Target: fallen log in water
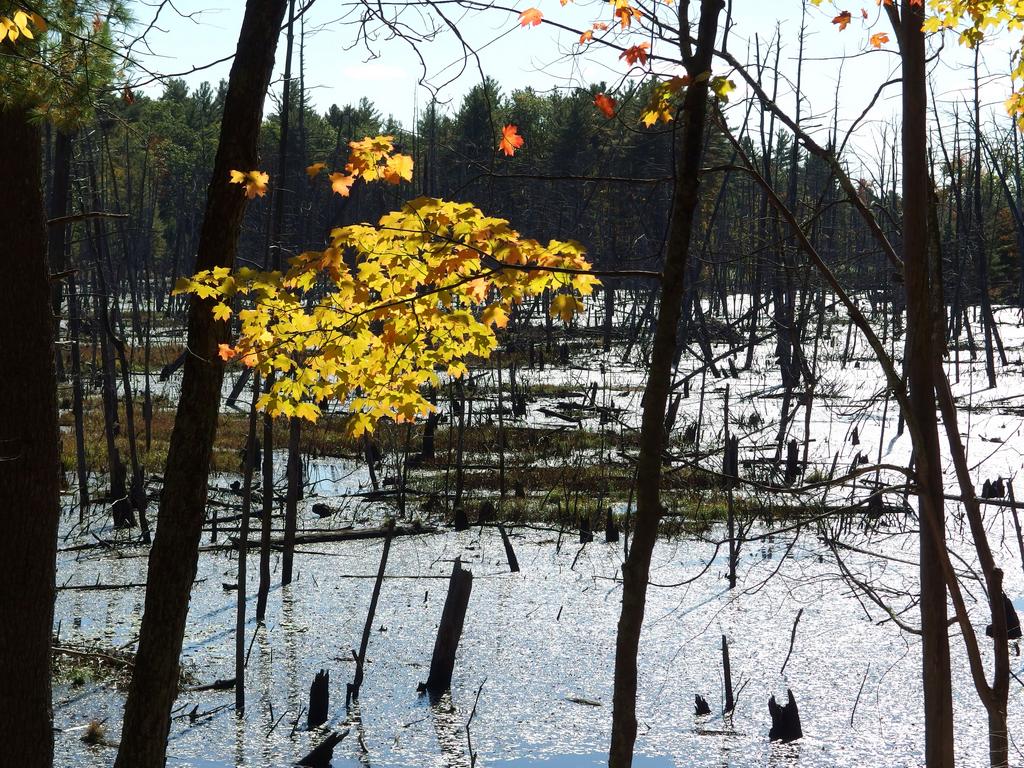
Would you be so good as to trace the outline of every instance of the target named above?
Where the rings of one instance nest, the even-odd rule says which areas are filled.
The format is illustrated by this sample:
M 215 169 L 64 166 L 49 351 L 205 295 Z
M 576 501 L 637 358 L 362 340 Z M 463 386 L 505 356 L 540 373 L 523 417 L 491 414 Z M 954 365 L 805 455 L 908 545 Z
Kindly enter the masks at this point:
M 295 545 L 382 538 L 389 534 L 389 527 L 377 527 L 376 528 L 348 529 L 333 531 L 321 531 L 310 533 L 297 533 L 295 537 Z M 390 533 L 394 536 L 405 536 L 436 533 L 438 529 L 431 526 L 411 525 L 413 526 L 396 526 Z M 231 537 L 227 543 L 202 547 L 200 551 L 217 551 L 238 548 L 238 537 Z M 271 548 L 277 548 L 283 547 L 284 542 L 283 538 L 276 538 L 271 540 Z M 258 548 L 260 544 L 259 540 L 249 540 L 249 548 Z

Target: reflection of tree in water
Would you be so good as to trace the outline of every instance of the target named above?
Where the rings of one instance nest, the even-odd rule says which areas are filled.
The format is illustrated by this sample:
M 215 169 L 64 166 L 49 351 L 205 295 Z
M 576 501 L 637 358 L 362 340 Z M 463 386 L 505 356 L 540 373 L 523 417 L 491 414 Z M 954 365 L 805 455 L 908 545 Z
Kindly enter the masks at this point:
M 294 618 L 293 596 L 289 585 L 281 589 L 281 619 L 280 626 L 282 630 L 284 649 L 286 683 L 284 687 L 288 697 L 287 703 L 289 711 L 297 713 L 302 706 L 304 695 L 299 680 L 298 660 L 299 656 L 296 633 L 302 631 L 296 624 Z
M 452 700 L 450 692 L 446 692 L 435 702 L 431 704 L 430 708 L 439 746 L 444 760 L 444 765 L 450 768 L 471 768 L 472 762 L 467 754 L 467 747 L 465 725 Z
M 371 767 L 370 753 L 365 740 L 365 732 L 362 720 L 359 699 L 353 699 L 348 706 L 348 716 L 345 723 L 350 726 L 356 741 L 359 753 L 358 758 L 360 765 Z

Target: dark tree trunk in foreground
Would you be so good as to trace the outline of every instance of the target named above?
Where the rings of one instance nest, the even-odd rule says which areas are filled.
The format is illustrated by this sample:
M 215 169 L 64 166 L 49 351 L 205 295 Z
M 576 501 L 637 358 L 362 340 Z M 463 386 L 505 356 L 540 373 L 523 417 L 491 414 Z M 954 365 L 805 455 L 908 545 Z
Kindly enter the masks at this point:
M 700 180 L 699 175 L 706 121 L 708 90 L 707 78 L 698 76 L 709 71 L 723 0 L 701 0 L 696 50 L 692 50 L 689 38 L 690 24 L 686 14 L 689 3 L 680 3 L 680 31 L 683 59 L 692 82 L 684 98 L 680 117 L 682 128 L 670 229 L 661 288 L 661 300 L 644 399 L 636 485 L 637 505 L 632 545 L 623 567 L 623 596 L 617 636 L 614 678 L 612 732 L 609 760 L 609 768 L 627 768 L 631 765 L 636 734 L 637 656 L 646 600 L 646 590 L 652 553 L 661 516 L 660 491 L 665 414 L 682 304 L 685 293 L 685 277 L 694 216 L 697 206 Z
M 944 505 L 935 398 L 935 363 L 942 351 L 936 335 L 940 327 L 933 292 L 938 289 L 936 271 L 929 263 L 927 217 L 929 202 L 929 180 L 927 150 L 927 94 L 924 35 L 921 31 L 925 9 L 911 0 L 903 0 L 898 23 L 894 9 L 890 9 L 900 44 L 902 65 L 903 253 L 907 307 L 907 342 L 906 365 L 910 406 L 920 432 L 915 449 L 920 525 L 920 546 L 921 614 L 925 732 L 925 757 L 927 768 L 946 768 L 954 765 L 952 700 L 945 581 L 940 565 L 944 547 Z
M 191 590 L 197 567 L 198 549 L 205 512 L 207 482 L 220 402 L 223 369 L 217 346 L 226 339 L 227 327 L 211 318 L 210 301 L 190 300 L 188 331 L 188 355 L 185 360 L 181 395 L 169 448 L 156 534 L 151 552 L 144 613 L 135 668 L 128 695 L 116 768 L 163 768 L 172 707 L 177 693 L 179 662 Z M 226 96 L 219 143 L 198 248 L 196 270 L 232 265 L 246 199 L 240 187 L 229 183 L 229 171 L 258 169 L 258 135 L 286 0 L 248 0 Z
M 0 560 L 7 576 L 0 585 L 0 675 L 0 721 L 3 725 L 2 763 L 25 768 L 50 768 L 53 752 L 50 656 L 55 586 L 56 533 L 59 516 L 59 460 L 54 345 L 41 173 L 40 132 L 25 110 L 0 108 L 0 145 L 8 149 L 0 192 L 0 531 Z

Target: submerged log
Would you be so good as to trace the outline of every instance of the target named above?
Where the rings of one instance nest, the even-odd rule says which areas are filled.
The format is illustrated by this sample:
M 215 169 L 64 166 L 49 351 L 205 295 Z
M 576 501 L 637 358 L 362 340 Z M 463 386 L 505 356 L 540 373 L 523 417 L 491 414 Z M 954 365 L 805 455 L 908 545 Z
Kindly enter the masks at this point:
M 433 651 L 428 679 L 421 687 L 434 699 L 450 689 L 456 654 L 461 636 L 472 587 L 473 573 L 461 567 L 461 560 L 457 558 L 454 562 L 447 595 Z
M 787 688 L 788 702 L 780 707 L 773 694 L 770 698 L 768 704 L 772 724 L 769 734 L 769 739 L 773 741 L 780 741 L 787 743 L 802 738 L 803 734 L 797 704 L 791 690 Z
M 329 671 L 321 669 L 315 676 L 310 688 L 307 721 L 308 728 L 312 729 L 326 722 L 328 718 L 329 702 Z

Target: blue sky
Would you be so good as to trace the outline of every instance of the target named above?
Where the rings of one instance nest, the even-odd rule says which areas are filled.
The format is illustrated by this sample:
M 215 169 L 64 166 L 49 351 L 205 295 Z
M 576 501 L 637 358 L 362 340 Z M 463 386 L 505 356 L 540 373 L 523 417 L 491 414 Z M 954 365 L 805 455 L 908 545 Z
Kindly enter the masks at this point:
M 546 25 L 521 30 L 514 14 L 495 9 L 484 12 L 458 12 L 454 5 L 441 5 L 479 56 L 467 59 L 456 37 L 447 30 L 416 46 L 419 54 L 405 41 L 380 36 L 368 42 L 358 40 L 360 3 L 318 0 L 306 18 L 307 39 L 305 54 L 306 83 L 319 110 L 369 97 L 381 111 L 410 126 L 416 104 L 422 109 L 432 96 L 419 82 L 423 72 L 421 58 L 442 102 L 454 104 L 480 79 L 480 70 L 499 81 L 505 91 L 530 86 L 540 91 L 605 81 L 617 82 L 627 69 L 614 52 L 593 43 L 583 55 L 574 56 L 576 37 Z M 829 127 L 838 88 L 840 126 L 856 118 L 871 99 L 877 86 L 894 75 L 898 62 L 893 50 L 871 51 L 867 38 L 874 32 L 891 32 L 872 0 L 854 0 L 841 6 L 854 12 L 854 21 L 843 33 L 830 23 L 835 7 L 809 8 L 803 93 L 805 114 L 822 132 Z M 232 54 L 244 8 L 243 0 L 174 0 L 181 17 L 166 8 L 147 39 L 154 53 L 138 56 L 145 68 L 162 73 L 184 72 Z M 735 24 L 728 47 L 740 60 L 752 60 L 755 38 L 763 44 L 779 30 L 783 43 L 780 70 L 794 78 L 801 0 L 734 0 Z M 947 34 L 946 49 L 933 74 L 936 97 L 941 106 L 968 98 L 970 56 Z M 993 119 L 1004 120 L 1002 102 L 1008 92 L 1008 80 L 998 74 L 1007 70 L 1010 50 L 1017 40 L 989 44 L 981 70 L 986 74 L 983 98 Z M 559 0 L 527 0 L 514 5 L 521 10 L 535 4 L 548 18 L 581 28 L 596 20 L 610 21 L 610 6 L 603 0 L 584 0 L 561 7 Z M 873 136 L 898 113 L 899 86 L 888 89 L 869 119 L 858 131 L 857 151 L 870 154 Z M 402 20 L 419 33 L 429 28 L 431 21 L 415 4 L 402 8 Z M 190 84 L 227 77 L 229 62 L 186 76 Z M 151 19 L 153 8 L 147 1 L 134 0 L 134 14 L 142 25 Z M 795 103 L 792 86 L 782 83 L 778 101 L 791 112 Z M 283 66 L 283 51 L 279 48 L 277 78 Z M 869 21 L 861 21 L 860 7 L 869 11 Z M 143 89 L 157 95 L 158 84 Z M 654 42 L 655 54 L 665 44 Z M 635 35 L 630 44 L 644 39 Z M 727 70 L 716 64 L 716 73 Z

